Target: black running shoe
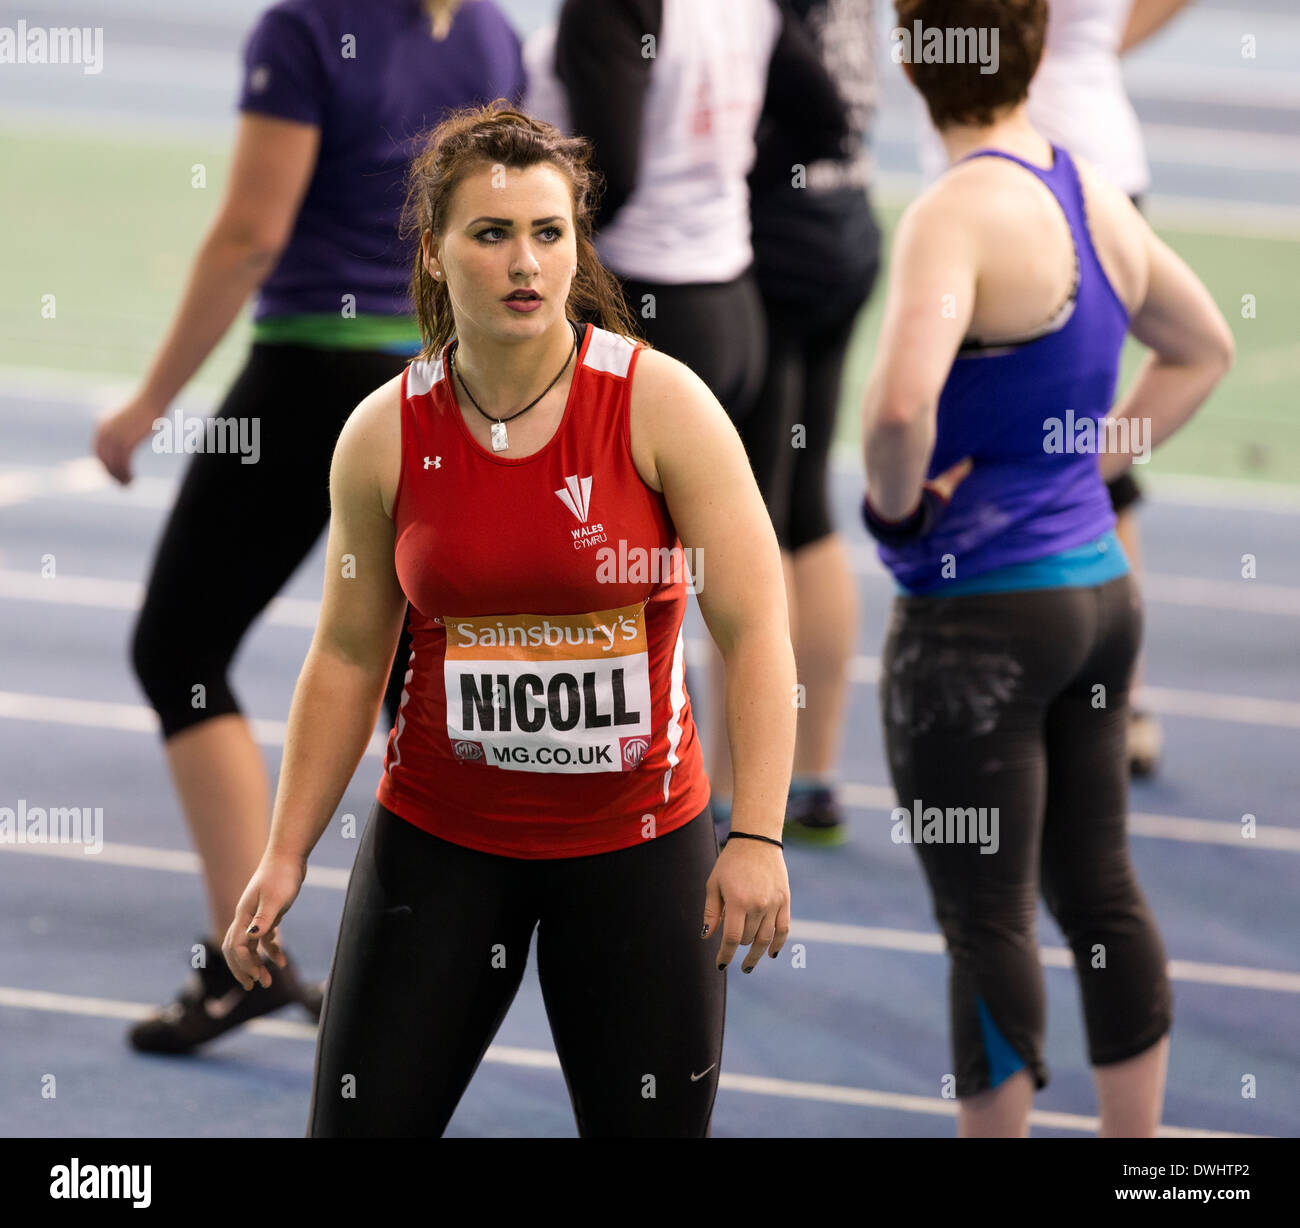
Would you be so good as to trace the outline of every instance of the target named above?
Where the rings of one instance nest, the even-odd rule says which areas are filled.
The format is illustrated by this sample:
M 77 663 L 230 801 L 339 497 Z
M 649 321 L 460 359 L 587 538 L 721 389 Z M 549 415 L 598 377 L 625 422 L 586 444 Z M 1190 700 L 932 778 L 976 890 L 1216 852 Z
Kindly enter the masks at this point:
M 155 1053 L 184 1054 L 250 1020 L 299 1002 L 318 1020 L 321 1006 L 321 986 L 299 982 L 291 959 L 285 969 L 268 962 L 272 984 L 267 988 L 255 984 L 251 990 L 244 990 L 229 969 L 219 946 L 201 940 L 197 945 L 205 947 L 205 966 L 195 970 L 175 1001 L 135 1024 L 128 1033 L 129 1043 L 137 1050 Z
M 793 797 L 788 800 L 784 833 L 785 838 L 801 843 L 823 846 L 835 846 L 845 844 L 849 837 L 848 826 L 831 790 L 823 787 L 809 794 Z

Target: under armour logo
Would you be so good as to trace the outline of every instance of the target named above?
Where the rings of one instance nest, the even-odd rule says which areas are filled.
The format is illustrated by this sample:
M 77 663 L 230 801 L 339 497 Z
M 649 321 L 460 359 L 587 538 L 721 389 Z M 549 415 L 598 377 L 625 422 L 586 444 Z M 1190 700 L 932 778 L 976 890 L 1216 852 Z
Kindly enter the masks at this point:
M 432 458 L 425 456 L 423 466 L 426 471 L 432 466 L 434 468 L 441 468 L 441 457 L 437 456 Z

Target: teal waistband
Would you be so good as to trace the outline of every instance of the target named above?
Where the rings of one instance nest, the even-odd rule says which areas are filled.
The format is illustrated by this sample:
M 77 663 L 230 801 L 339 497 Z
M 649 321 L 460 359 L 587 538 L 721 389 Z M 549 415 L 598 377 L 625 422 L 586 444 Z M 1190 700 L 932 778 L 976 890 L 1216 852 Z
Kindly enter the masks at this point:
M 964 580 L 956 579 L 929 590 L 925 596 L 951 596 L 1064 587 L 1089 587 L 1108 582 L 1129 573 L 1129 563 L 1114 529 L 1082 546 L 1067 549 L 1039 559 L 995 569 Z M 908 590 L 896 585 L 897 592 L 903 595 L 914 595 Z

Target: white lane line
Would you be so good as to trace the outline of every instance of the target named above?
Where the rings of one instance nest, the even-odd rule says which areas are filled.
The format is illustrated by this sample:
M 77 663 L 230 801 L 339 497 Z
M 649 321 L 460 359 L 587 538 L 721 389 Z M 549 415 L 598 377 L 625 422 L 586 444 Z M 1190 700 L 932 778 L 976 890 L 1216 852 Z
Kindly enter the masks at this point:
M 1212 820 L 1135 812 L 1129 814 L 1129 834 L 1184 842 L 1216 844 L 1247 849 L 1270 849 L 1280 851 L 1300 852 L 1300 830 L 1277 826 L 1255 824 L 1255 836 L 1246 838 L 1240 821 Z M 840 786 L 838 792 L 845 804 L 865 810 L 892 811 L 897 805 L 895 793 L 887 786 L 848 783 Z
M 1246 237 L 1294 242 L 1300 235 L 1300 207 L 1249 200 L 1216 198 L 1202 195 L 1176 196 L 1154 193 L 1143 205 L 1156 231 L 1173 231 L 1231 238 Z M 902 210 L 928 186 L 918 172 L 877 171 L 873 178 L 873 196 L 883 208 Z M 893 146 L 895 150 L 912 148 L 913 142 L 884 137 L 882 147 Z
M 106 609 L 135 610 L 143 603 L 144 585 L 137 581 L 57 574 L 52 578 L 43 578 L 38 572 L 0 568 L 0 599 L 20 600 Z M 267 609 L 267 617 L 273 624 L 314 629 L 319 615 L 319 602 L 305 599 L 276 597 Z
M 931 955 L 945 954 L 944 939 L 938 933 L 796 919 L 791 924 L 791 938 L 837 945 Z M 7 852 L 197 875 L 200 867 L 197 856 L 190 852 L 131 845 L 105 843 L 99 853 L 87 854 L 80 846 L 48 844 L 37 845 L 0 843 L 0 853 Z M 1241 966 L 1212 964 L 1186 960 L 1170 960 L 1168 969 L 1171 979 L 1193 983 L 1221 985 L 1300 995 L 1300 973 Z M 346 890 L 351 871 L 335 867 L 309 867 L 305 884 L 330 890 Z M 1074 960 L 1069 948 L 1040 946 L 1040 960 L 1046 967 L 1071 968 Z
M 1245 580 L 1232 581 L 1214 580 L 1158 573 L 1144 573 L 1139 581 L 1144 602 L 1294 617 L 1300 617 L 1300 587 L 1269 584 Z
M 196 875 L 201 871 L 198 856 L 190 851 L 105 842 L 99 852 L 87 852 L 83 845 L 65 844 L 19 844 L 0 841 L 0 852 L 27 854 L 68 860 L 92 862 L 124 867 Z M 350 870 L 333 867 L 309 866 L 305 884 L 326 889 L 345 890 L 350 876 Z
M 807 939 L 832 944 L 919 954 L 944 955 L 945 949 L 943 937 L 936 933 L 803 920 L 791 920 L 792 939 Z M 1277 970 L 1170 959 L 1167 969 L 1171 979 L 1184 982 L 1248 988 L 1271 992 L 1300 994 L 1300 973 Z M 1040 959 L 1044 966 L 1067 969 L 1073 967 L 1073 954 L 1068 948 L 1039 946 Z
M 1300 702 L 1144 685 L 1141 694 L 1142 704 L 1147 710 L 1163 715 L 1197 718 L 1216 721 L 1283 728 L 1300 728 Z M 849 662 L 849 678 L 856 683 L 873 686 L 879 681 L 880 657 L 856 655 Z M 702 640 L 697 643 L 695 658 L 689 655 L 693 643 L 688 640 L 688 663 L 703 665 L 707 657 L 707 644 Z
M 1300 728 L 1300 702 L 1161 687 L 1143 686 L 1143 704 L 1156 714 L 1284 728 Z M 137 609 L 142 590 L 138 582 L 66 576 L 43 580 L 37 573 L 0 569 L 0 599 L 26 600 L 115 609 Z M 268 608 L 267 620 L 274 625 L 314 629 L 320 604 L 306 599 L 276 597 Z M 849 660 L 850 681 L 870 686 L 878 682 L 880 659 L 860 653 Z M 688 665 L 704 668 L 708 660 L 708 643 L 699 637 L 689 637 L 686 645 Z M 1278 606 L 1289 605 L 1289 596 L 1278 593 L 1282 586 L 1275 586 L 1260 601 Z
M 1214 721 L 1283 728 L 1300 728 L 1300 702 L 1144 685 L 1141 694 L 1142 705 L 1148 710 L 1163 715 L 1196 718 Z M 880 657 L 856 654 L 849 662 L 849 679 L 856 684 L 873 685 L 879 681 Z M 687 640 L 688 664 L 703 666 L 707 659 L 707 645 L 703 640 L 695 641 L 695 656 L 691 657 L 692 641 Z
M 1148 61 L 1140 64 L 1125 63 L 1124 77 L 1130 98 L 1228 106 L 1235 105 L 1257 108 L 1291 110 L 1300 109 L 1300 74 L 1289 71 L 1254 67 L 1246 60 L 1238 67 L 1219 67 Z M 1243 13 L 1241 29 L 1253 31 L 1254 27 L 1248 24 L 1249 15 Z M 1143 124 L 1144 139 L 1150 130 L 1150 125 Z M 1215 130 L 1219 138 L 1228 135 L 1224 130 Z
M 1300 138 L 1288 134 L 1230 129 L 1144 123 L 1142 127 L 1142 135 L 1150 161 L 1156 163 L 1212 167 L 1226 171 L 1245 169 L 1260 171 L 1276 168 L 1280 173 L 1291 173 L 1300 155 Z
M 137 732 L 158 732 L 157 716 L 149 706 L 110 702 L 77 700 L 0 691 L 0 718 L 40 721 L 59 724 Z M 266 746 L 283 746 L 287 722 L 250 718 L 249 723 L 255 741 Z M 382 758 L 387 736 L 376 731 L 367 747 L 366 756 Z
M 42 488 L 44 476 L 36 471 L 11 469 L 0 473 L 0 507 L 14 506 L 34 497 Z
M 721 1090 L 778 1098 L 906 1112 L 929 1116 L 956 1117 L 956 1101 L 836 1085 L 723 1072 L 718 1082 Z M 134 1020 L 147 1016 L 155 1006 L 110 999 L 86 997 L 0 986 L 0 1008 L 41 1011 L 87 1017 Z M 496 1064 L 537 1069 L 561 1070 L 556 1052 L 493 1044 L 487 1049 L 483 1060 Z M 254 1035 L 316 1041 L 316 1025 L 260 1018 L 242 1026 Z M 1030 1125 L 1095 1133 L 1100 1126 L 1097 1117 L 1035 1110 L 1030 1117 Z M 1186 1127 L 1162 1126 L 1158 1132 L 1165 1137 L 1260 1137 Z
M 1300 485 L 1260 480 L 1160 472 L 1141 475 L 1144 486 L 1149 485 L 1156 503 L 1208 509 L 1300 515 Z M 146 476 L 135 478 L 130 487 L 121 487 L 106 474 L 96 458 L 81 456 L 55 466 L 15 465 L 0 469 L 0 490 L 8 477 L 36 479 L 42 486 L 31 497 L 77 496 L 80 501 L 126 506 L 132 503 L 169 508 L 180 481 L 176 478 Z M 840 440 L 831 451 L 831 468 L 836 477 L 858 484 L 865 481 L 859 444 Z M 217 403 L 196 399 L 181 406 L 186 413 L 198 415 L 211 412 Z M 85 400 L 85 388 L 69 387 L 68 396 L 78 402 Z M 0 387 L 4 386 L 6 367 L 0 364 Z M 1296 210 L 1298 234 L 1300 230 L 1300 210 Z
M 1165 715 L 1202 718 L 1211 720 L 1285 728 L 1300 728 L 1300 702 L 1248 697 L 1219 693 L 1157 687 L 1144 684 L 1142 688 L 1142 702 L 1147 709 Z
M 72 458 L 53 467 L 11 468 L 0 472 L 0 506 L 11 506 L 38 497 L 65 495 L 80 495 L 114 484 L 98 460 L 88 456 Z
M 1248 838 L 1242 835 L 1243 829 L 1240 822 L 1157 815 L 1139 812 L 1129 814 L 1128 825 L 1130 834 L 1191 843 L 1205 843 L 1244 848 L 1272 849 L 1277 851 L 1300 852 L 1300 830 L 1274 826 L 1255 826 L 1255 836 Z
M 1300 586 L 1276 585 L 1244 580 L 1226 581 L 1148 572 L 1141 580 L 1145 602 L 1258 614 L 1300 617 Z M 139 581 L 56 574 L 54 578 L 43 578 L 37 571 L 0 568 L 0 599 L 130 610 L 138 609 L 143 600 L 144 588 Z M 279 624 L 314 628 L 319 611 L 318 601 L 296 598 L 275 598 L 269 610 L 270 621 Z M 889 578 L 869 554 L 869 547 L 850 551 L 853 572 L 887 583 Z
M 60 698 L 0 691 L 0 718 L 133 732 L 158 732 L 157 718 L 150 707 L 139 705 Z M 1130 835 L 1190 842 L 1300 852 L 1300 830 L 1257 823 L 1254 838 L 1243 838 L 1240 822 L 1136 813 L 1130 815 Z M 848 782 L 840 787 L 844 803 L 862 809 L 891 811 L 898 803 L 889 787 Z M 283 746 L 287 723 L 254 718 L 249 721 L 255 740 L 266 746 Z M 365 751 L 366 758 L 382 758 L 388 734 L 377 730 Z
M 1186 842 L 1218 844 L 1248 849 L 1255 848 L 1300 852 L 1300 830 L 1276 826 L 1255 826 L 1255 836 L 1248 838 L 1243 836 L 1241 821 L 1212 820 L 1159 815 L 1138 812 L 1129 814 L 1129 834 Z M 847 806 L 867 810 L 890 812 L 899 804 L 891 787 L 857 783 L 845 783 L 838 786 L 838 795 Z

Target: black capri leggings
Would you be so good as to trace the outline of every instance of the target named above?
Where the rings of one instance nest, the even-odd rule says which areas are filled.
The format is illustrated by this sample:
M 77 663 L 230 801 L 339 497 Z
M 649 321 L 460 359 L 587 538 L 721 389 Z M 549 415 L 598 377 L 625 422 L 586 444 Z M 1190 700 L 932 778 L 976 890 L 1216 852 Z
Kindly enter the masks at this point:
M 965 1097 L 997 1085 L 1023 1065 L 1041 1089 L 1049 1077 L 1042 1053 L 1046 1003 L 1035 932 L 1038 889 L 1073 950 L 1092 1065 L 1108 1065 L 1135 1056 L 1154 1044 L 1172 1025 L 1172 1000 L 1162 940 L 1135 878 L 1126 838 L 1128 683 L 1140 639 L 1141 611 L 1135 585 L 1127 575 L 1100 586 L 945 597 L 897 597 L 882 659 L 881 704 L 889 766 L 901 808 L 925 818 L 925 808 L 943 809 L 946 829 L 949 810 L 997 812 L 996 852 L 986 853 L 954 824 L 948 843 L 928 841 L 923 826 L 916 844 L 950 956 L 950 1022 L 957 1096 Z
M 706 883 L 718 853 L 710 809 L 668 835 L 613 853 L 554 860 L 524 860 L 482 853 L 434 837 L 375 803 L 349 881 L 319 1032 L 308 1137 L 440 1137 L 519 988 L 535 927 L 540 982 L 554 1039 L 580 1133 L 585 1137 L 707 1137 L 719 1077 L 727 976 L 716 967 L 722 931 L 701 940 Z
M 214 417 L 258 419 L 257 463 L 243 464 L 238 453 L 203 452 L 193 456 L 157 548 L 145 598 L 133 634 L 132 663 L 139 681 L 159 717 L 165 739 L 210 718 L 241 711 L 227 679 L 231 661 L 249 625 L 270 602 L 316 542 L 329 517 L 329 469 L 335 443 L 345 421 L 361 399 L 402 370 L 408 359 L 395 354 L 254 343 L 245 365 Z M 395 718 L 411 642 L 404 626 L 385 700 L 390 724 Z

